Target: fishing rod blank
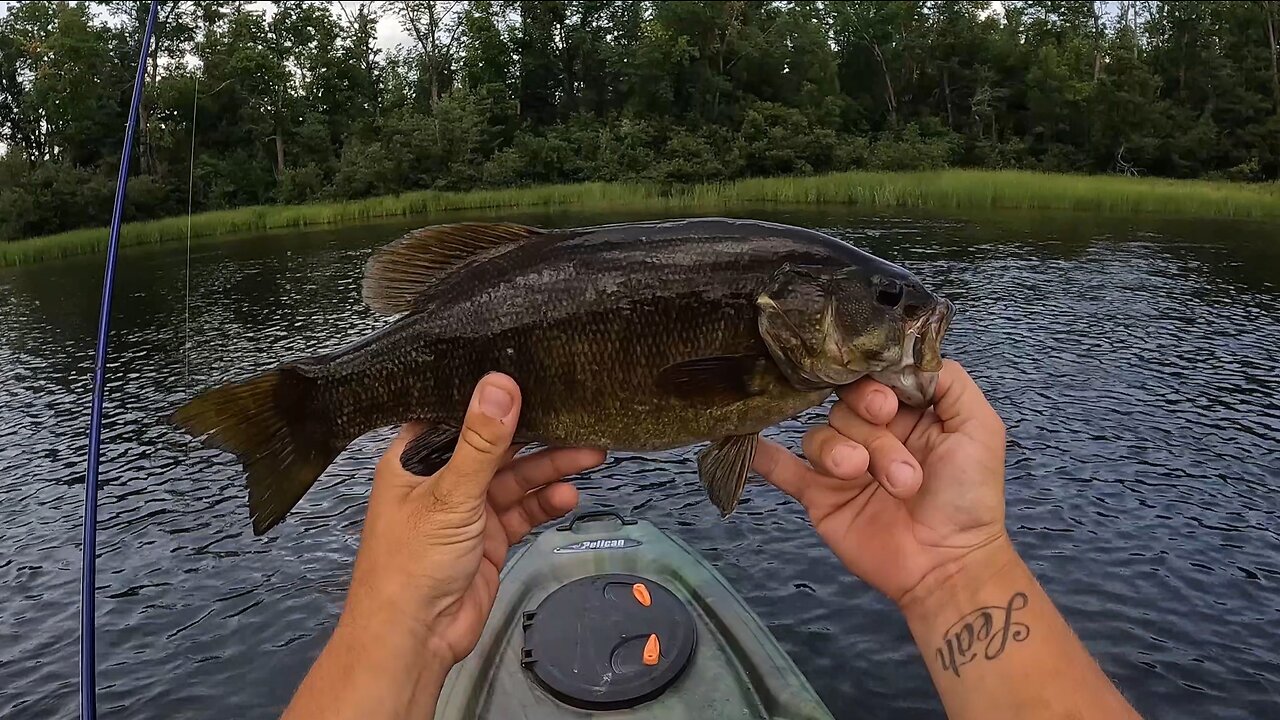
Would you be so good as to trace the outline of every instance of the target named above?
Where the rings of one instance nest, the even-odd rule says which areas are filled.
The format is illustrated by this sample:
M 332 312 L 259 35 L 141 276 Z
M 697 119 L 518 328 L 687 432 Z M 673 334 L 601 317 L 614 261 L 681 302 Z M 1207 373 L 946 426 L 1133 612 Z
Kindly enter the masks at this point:
M 98 477 L 108 338 L 115 271 L 124 202 L 150 44 L 160 0 L 152 0 L 142 40 L 133 90 L 132 101 L 126 126 L 108 243 L 96 347 L 83 522 L 83 548 L 80 621 L 81 641 L 80 713 L 82 720 L 94 720 L 96 716 L 95 607 L 96 532 Z

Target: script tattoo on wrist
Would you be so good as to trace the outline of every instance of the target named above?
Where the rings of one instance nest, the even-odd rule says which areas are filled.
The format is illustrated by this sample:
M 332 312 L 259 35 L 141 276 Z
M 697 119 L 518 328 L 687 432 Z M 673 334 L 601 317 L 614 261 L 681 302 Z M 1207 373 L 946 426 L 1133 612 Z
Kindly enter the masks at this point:
M 943 669 L 959 677 L 961 667 L 980 658 L 993 661 L 1002 654 L 1011 642 L 1022 642 L 1030 636 L 1029 626 L 1014 619 L 1015 612 L 1026 609 L 1029 597 L 1021 591 L 1014 593 L 1004 606 L 984 606 L 968 612 L 945 631 L 941 647 L 937 649 L 936 654 Z

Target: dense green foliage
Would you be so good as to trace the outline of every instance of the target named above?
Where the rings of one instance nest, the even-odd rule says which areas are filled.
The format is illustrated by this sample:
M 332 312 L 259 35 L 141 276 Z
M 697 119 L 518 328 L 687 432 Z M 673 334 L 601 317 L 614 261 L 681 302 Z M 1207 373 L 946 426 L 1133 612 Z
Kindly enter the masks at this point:
M 186 214 L 190 170 L 195 211 L 318 201 L 335 202 L 421 189 L 450 191 L 589 181 L 622 181 L 659 188 L 760 176 L 799 175 L 856 169 L 911 171 L 950 166 L 1258 180 L 1280 175 L 1280 70 L 1276 69 L 1280 8 L 1269 2 L 1003 2 L 996 13 L 988 2 L 637 2 L 504 0 L 491 2 L 348 2 L 335 14 L 326 3 L 278 2 L 266 15 L 241 2 L 164 2 L 126 210 L 130 220 Z M 99 5 L 31 1 L 10 6 L 0 29 L 0 240 L 103 224 L 109 213 L 120 139 L 146 3 L 129 1 Z M 378 49 L 375 26 L 382 15 L 394 15 L 412 41 L 393 51 Z

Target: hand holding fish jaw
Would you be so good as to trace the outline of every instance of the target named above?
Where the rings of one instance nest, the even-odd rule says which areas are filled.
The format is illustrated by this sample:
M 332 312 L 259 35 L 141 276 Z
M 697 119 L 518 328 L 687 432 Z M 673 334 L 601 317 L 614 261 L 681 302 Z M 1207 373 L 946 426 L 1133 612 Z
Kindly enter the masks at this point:
M 967 373 L 955 361 L 946 361 L 940 374 L 933 407 L 923 410 L 900 405 L 894 391 L 869 378 L 839 389 L 840 401 L 832 408 L 828 424 L 808 431 L 802 445 L 812 467 L 773 442 L 761 441 L 753 467 L 768 480 L 798 500 L 805 507 L 817 531 L 848 569 L 901 605 L 933 578 L 947 573 L 971 553 L 990 544 L 1008 545 L 1004 524 L 1004 425 Z
M 480 380 L 472 397 L 455 451 L 445 467 L 429 477 L 414 476 L 400 465 L 401 450 L 425 428 L 414 423 L 404 426 L 378 463 L 347 602 L 332 639 L 298 692 L 286 717 L 335 717 L 333 684 L 341 683 L 346 700 L 366 718 L 384 714 L 367 712 L 372 707 L 385 708 L 387 717 L 429 717 L 447 671 L 470 652 L 478 640 L 497 594 L 499 574 L 509 549 L 534 527 L 564 515 L 577 505 L 578 492 L 565 478 L 603 463 L 604 451 L 573 448 L 548 449 L 516 458 L 512 440 L 520 410 L 520 390 L 509 376 L 493 373 Z

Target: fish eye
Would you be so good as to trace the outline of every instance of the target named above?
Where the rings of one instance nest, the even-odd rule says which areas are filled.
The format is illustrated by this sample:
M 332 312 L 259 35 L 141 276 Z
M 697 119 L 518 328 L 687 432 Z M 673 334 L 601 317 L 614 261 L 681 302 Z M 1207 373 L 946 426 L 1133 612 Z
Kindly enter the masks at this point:
M 904 293 L 904 289 L 901 283 L 896 280 L 890 279 L 882 279 L 879 287 L 876 292 L 876 302 L 886 307 L 895 308 L 903 299 Z

